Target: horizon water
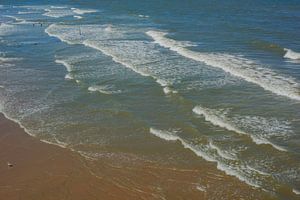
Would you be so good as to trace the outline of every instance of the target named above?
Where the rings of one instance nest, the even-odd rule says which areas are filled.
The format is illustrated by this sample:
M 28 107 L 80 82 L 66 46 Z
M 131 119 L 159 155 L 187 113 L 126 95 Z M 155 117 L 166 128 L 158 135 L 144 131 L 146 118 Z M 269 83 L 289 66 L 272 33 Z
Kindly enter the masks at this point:
M 6 1 L 0 5 L 0 109 L 7 117 L 16 121 L 31 135 L 43 141 L 74 150 L 86 157 L 97 160 L 114 153 L 133 163 L 139 159 L 167 165 L 182 163 L 193 166 L 200 162 L 213 164 L 217 173 L 223 173 L 262 192 L 269 194 L 276 199 L 300 199 L 300 3 L 296 1 L 276 2 L 271 1 L 243 3 L 233 0 L 224 2 L 192 1 L 188 3 L 160 1 L 143 2 L 129 1 L 121 5 L 119 1 L 87 2 L 68 1 L 43 4 L 36 1 L 21 5 Z M 208 185 L 197 186 L 198 190 L 204 192 Z

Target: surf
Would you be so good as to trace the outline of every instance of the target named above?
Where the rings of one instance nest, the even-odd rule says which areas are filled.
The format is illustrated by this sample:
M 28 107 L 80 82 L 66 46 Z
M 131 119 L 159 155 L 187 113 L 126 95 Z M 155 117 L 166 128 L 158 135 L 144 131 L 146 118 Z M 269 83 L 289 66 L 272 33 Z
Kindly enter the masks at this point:
M 166 37 L 168 33 L 159 31 L 147 31 L 146 34 L 150 36 L 154 41 L 156 43 L 164 47 L 176 52 L 184 57 L 198 61 L 210 66 L 214 67 L 219 68 L 232 75 L 243 79 L 247 81 L 255 84 L 261 87 L 266 90 L 278 95 L 287 97 L 294 100 L 300 101 L 300 90 L 299 83 L 295 81 L 292 77 L 285 77 L 269 69 L 258 64 L 251 60 L 245 58 L 227 54 L 217 53 L 210 53 L 198 52 L 188 49 L 188 45 Z

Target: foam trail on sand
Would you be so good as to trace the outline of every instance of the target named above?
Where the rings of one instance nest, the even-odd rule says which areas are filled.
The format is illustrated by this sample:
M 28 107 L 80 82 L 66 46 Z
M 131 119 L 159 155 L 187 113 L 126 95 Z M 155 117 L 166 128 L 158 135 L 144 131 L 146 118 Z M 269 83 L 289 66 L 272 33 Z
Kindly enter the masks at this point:
M 1 105 L 0 108 L 0 113 L 2 113 L 5 117 L 6 118 L 16 123 L 23 129 L 24 129 L 25 133 L 31 136 L 31 137 L 35 137 L 36 139 L 36 135 L 31 133 L 31 132 L 22 125 L 21 122 L 8 116 L 1 108 Z M 69 145 L 68 144 L 58 141 L 55 137 L 54 140 L 56 142 L 51 142 L 46 140 L 40 139 L 39 140 L 39 141 L 49 144 L 57 146 L 64 148 L 65 148 Z
M 300 60 L 300 53 L 294 51 L 290 49 L 284 48 L 285 53 L 286 52 L 284 56 L 284 58 L 287 58 L 295 60 Z
M 201 148 L 196 147 L 188 143 L 174 133 L 169 131 L 161 130 L 153 128 L 150 128 L 150 133 L 164 140 L 169 141 L 179 141 L 182 145 L 183 147 L 192 151 L 193 153 L 209 162 L 216 162 L 217 164 L 217 168 L 222 171 L 223 171 L 228 175 L 234 176 L 238 178 L 240 180 L 254 187 L 261 187 L 246 177 L 245 176 L 244 177 L 242 172 L 240 172 L 238 168 L 233 166 L 229 166 L 219 160 L 213 156 L 211 155 Z
M 216 126 L 227 129 L 227 130 L 235 132 L 241 134 L 246 135 L 250 137 L 254 143 L 258 144 L 268 144 L 272 146 L 274 148 L 280 151 L 288 151 L 285 149 L 275 144 L 274 144 L 267 139 L 260 135 L 247 133 L 239 128 L 236 124 L 228 119 L 225 114 L 217 110 L 212 109 L 204 108 L 200 106 L 197 106 L 193 108 L 193 112 L 199 115 L 204 116 L 205 120 L 211 123 Z
M 300 88 L 299 84 L 291 77 L 286 77 L 279 75 L 271 70 L 263 67 L 250 60 L 240 57 L 227 54 L 215 53 L 206 53 L 198 52 L 190 50 L 181 44 L 177 41 L 166 37 L 167 33 L 158 31 L 147 31 L 146 33 L 157 43 L 163 47 L 168 48 L 187 58 L 202 62 L 210 66 L 222 69 L 226 72 L 243 79 L 247 81 L 258 85 L 264 89 L 278 95 L 284 96 L 292 99 L 300 101 Z
M 300 191 L 296 189 L 291 190 L 297 195 L 300 195 Z

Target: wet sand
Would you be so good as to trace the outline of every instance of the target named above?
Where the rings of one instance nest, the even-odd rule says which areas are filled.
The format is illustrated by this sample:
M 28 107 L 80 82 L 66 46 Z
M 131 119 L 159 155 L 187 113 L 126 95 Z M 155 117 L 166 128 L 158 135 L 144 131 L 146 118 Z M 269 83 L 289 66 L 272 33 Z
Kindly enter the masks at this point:
M 189 166 L 172 164 L 166 165 L 159 165 L 158 163 L 147 161 L 139 161 L 133 162 L 129 159 L 130 155 L 122 155 L 119 153 L 105 153 L 102 155 L 110 155 L 96 161 L 87 160 L 79 154 L 70 150 L 53 145 L 44 143 L 35 138 L 30 136 L 17 124 L 7 119 L 0 113 L 0 195 L 1 199 L 18 200 L 28 199 L 32 200 L 63 199 L 82 200 L 105 199 L 103 200 L 116 199 L 124 200 L 129 199 L 226 199 L 271 199 L 269 195 L 265 194 L 260 190 L 251 187 L 233 177 L 224 174 L 216 169 L 214 164 L 203 161 L 199 162 L 199 165 Z M 13 167 L 8 167 L 7 162 L 13 163 Z M 191 154 L 187 150 L 185 154 Z
M 1 114 L 0 117 L 0 198 L 12 200 L 17 199 L 31 199 L 29 200 L 42 199 L 79 199 L 120 199 L 112 195 L 122 196 L 126 199 L 130 197 L 116 187 L 92 175 L 86 165 L 86 161 L 78 154 L 69 150 L 61 148 L 57 146 L 40 142 L 39 140 L 28 135 L 24 131 L 19 125 L 7 119 Z M 13 167 L 8 168 L 7 162 L 13 163 Z

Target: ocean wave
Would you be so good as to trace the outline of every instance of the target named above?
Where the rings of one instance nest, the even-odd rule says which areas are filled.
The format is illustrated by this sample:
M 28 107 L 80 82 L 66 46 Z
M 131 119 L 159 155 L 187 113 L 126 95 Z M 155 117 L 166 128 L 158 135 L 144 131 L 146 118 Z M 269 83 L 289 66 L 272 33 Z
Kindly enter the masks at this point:
M 121 64 L 126 67 L 129 68 L 135 72 L 143 76 L 145 76 L 147 77 L 151 75 L 125 62 L 119 58 L 112 54 L 108 51 L 106 49 L 102 48 L 98 45 L 95 45 L 98 43 L 94 41 L 84 41 L 83 43 L 84 45 L 95 49 L 100 51 L 104 54 L 111 57 L 113 60 L 114 61 Z
M 287 58 L 295 60 L 300 60 L 300 53 L 294 51 L 290 49 L 284 48 L 284 51 L 287 53 L 284 54 L 284 58 Z
M 234 165 L 227 164 L 223 162 L 216 157 L 208 153 L 210 147 L 208 146 L 201 148 L 190 144 L 176 134 L 176 132 L 161 130 L 153 128 L 150 128 L 150 133 L 164 140 L 169 141 L 179 141 L 181 144 L 185 149 L 189 149 L 191 151 L 196 155 L 202 158 L 207 161 L 217 163 L 217 169 L 218 169 L 224 172 L 228 175 L 234 176 L 238 178 L 240 180 L 254 187 L 261 187 L 257 183 L 256 184 L 257 180 L 253 180 L 247 175 L 250 171 L 248 170 L 244 172 L 243 173 L 243 169 L 247 169 L 247 167 L 241 167 Z
M 83 26 L 75 25 L 66 25 L 52 24 L 46 28 L 45 31 L 49 36 L 55 37 L 64 42 L 68 44 L 83 44 L 84 41 L 91 39 L 95 40 L 98 38 L 103 40 L 108 39 L 112 39 L 117 38 L 121 35 L 119 33 L 115 33 L 113 34 L 110 32 L 105 31 L 105 29 L 110 25 L 81 25 Z
M 65 66 L 66 70 L 69 72 L 73 71 L 72 70 L 72 66 L 70 64 L 63 60 L 60 60 L 56 59 L 55 62 L 59 64 L 63 64 L 61 65 Z
M 164 47 L 176 52 L 181 55 L 187 58 L 197 61 L 202 62 L 210 66 L 222 69 L 226 72 L 243 79 L 247 81 L 258 85 L 264 89 L 278 95 L 288 97 L 288 98 L 300 101 L 300 91 L 299 84 L 291 77 L 285 77 L 269 69 L 263 67 L 250 60 L 240 57 L 227 54 L 215 53 L 203 53 L 190 50 L 184 45 L 180 42 L 166 37 L 167 33 L 158 31 L 148 31 L 147 34 L 152 37 L 155 42 Z
M 114 27 L 110 24 L 106 25 L 88 25 L 76 26 L 51 24 L 45 31 L 51 36 L 57 37 L 60 40 L 69 44 L 82 44 L 88 47 L 98 50 L 104 54 L 111 57 L 113 61 L 117 62 L 143 76 L 152 77 L 156 82 L 162 86 L 165 93 L 169 94 L 178 92 L 173 87 L 174 84 L 181 81 L 181 79 L 188 79 L 195 76 L 204 76 L 204 73 L 209 73 L 214 80 L 207 84 L 211 86 L 212 84 L 219 85 L 228 83 L 228 81 L 215 75 L 215 71 L 210 69 L 204 72 L 203 67 L 200 71 L 196 62 L 187 59 L 183 61 L 179 56 L 174 58 L 174 56 L 169 53 L 161 52 L 161 48 L 149 41 L 141 40 L 125 39 L 131 32 L 135 33 L 136 30 L 125 30 L 118 27 Z M 194 45 L 190 42 L 176 42 L 176 44 L 184 47 Z M 207 81 L 202 79 L 198 79 L 193 82 L 198 82 L 203 86 Z
M 193 112 L 199 115 L 204 116 L 205 120 L 216 126 L 223 128 L 227 130 L 235 132 L 239 134 L 246 135 L 250 137 L 254 143 L 259 145 L 262 144 L 267 144 L 280 151 L 287 151 L 286 149 L 270 141 L 268 137 L 264 134 L 261 134 L 262 130 L 263 131 L 267 132 L 269 131 L 265 129 L 268 128 L 273 125 L 267 125 L 259 123 L 252 122 L 251 127 L 259 127 L 260 131 L 258 131 L 254 132 L 253 129 L 250 129 L 251 133 L 245 132 L 245 131 L 241 129 L 244 128 L 249 129 L 249 122 L 247 122 L 247 117 L 241 119 L 241 117 L 237 117 L 240 119 L 238 121 L 236 117 L 234 120 L 230 119 L 226 116 L 226 112 L 213 109 L 204 108 L 200 106 L 197 106 L 193 108 Z M 248 124 L 247 126 L 244 124 Z M 272 133 L 274 132 L 270 132 L 268 133 Z
M 48 8 L 44 9 L 45 11 L 46 12 L 42 15 L 54 18 L 58 18 L 68 16 L 70 16 L 74 14 L 72 11 L 73 10 L 65 9 L 51 9 Z

